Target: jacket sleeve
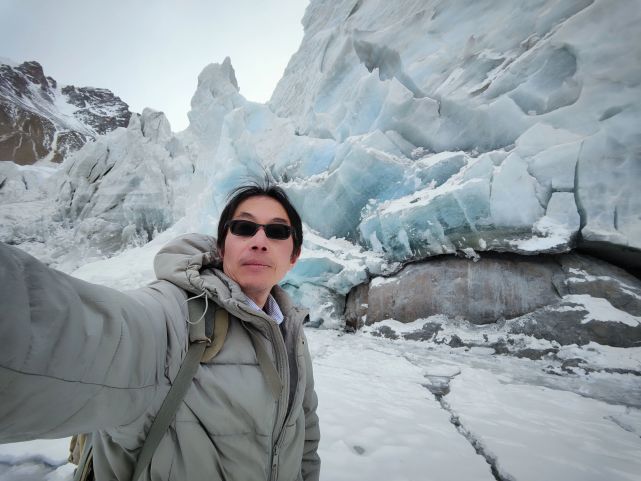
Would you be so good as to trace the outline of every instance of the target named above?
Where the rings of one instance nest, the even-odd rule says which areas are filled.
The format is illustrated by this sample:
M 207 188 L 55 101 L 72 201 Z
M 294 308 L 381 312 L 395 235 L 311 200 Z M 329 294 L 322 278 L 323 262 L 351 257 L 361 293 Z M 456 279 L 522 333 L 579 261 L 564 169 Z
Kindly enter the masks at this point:
M 305 435 L 304 446 L 301 470 L 304 481 L 318 481 L 320 474 L 320 467 L 321 463 L 320 458 L 317 452 L 320 438 L 319 419 L 317 413 L 318 399 L 314 387 L 314 383 L 312 363 L 307 343 L 307 340 L 303 333 L 304 352 L 307 369 L 306 388 L 303 402 L 303 406 L 305 417 Z
M 161 302 L 154 302 L 152 289 L 142 289 L 130 295 L 105 287 L 85 282 L 50 268 L 16 248 L 0 243 L 0 443 L 20 441 L 37 438 L 52 438 L 128 424 L 143 413 L 156 394 L 159 382 L 164 375 L 167 334 Z

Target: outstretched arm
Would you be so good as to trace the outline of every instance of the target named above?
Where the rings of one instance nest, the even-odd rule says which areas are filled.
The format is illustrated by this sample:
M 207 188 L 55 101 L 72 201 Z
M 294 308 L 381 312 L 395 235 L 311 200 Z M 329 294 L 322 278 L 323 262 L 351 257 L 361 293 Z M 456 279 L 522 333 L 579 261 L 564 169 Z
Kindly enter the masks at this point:
M 142 414 L 155 395 L 160 377 L 164 375 L 167 335 L 161 305 L 153 301 L 153 293 L 141 290 L 139 296 L 133 297 L 111 289 L 82 281 L 50 268 L 16 248 L 0 243 L 0 442 L 11 442 L 37 438 L 51 438 L 127 424 Z

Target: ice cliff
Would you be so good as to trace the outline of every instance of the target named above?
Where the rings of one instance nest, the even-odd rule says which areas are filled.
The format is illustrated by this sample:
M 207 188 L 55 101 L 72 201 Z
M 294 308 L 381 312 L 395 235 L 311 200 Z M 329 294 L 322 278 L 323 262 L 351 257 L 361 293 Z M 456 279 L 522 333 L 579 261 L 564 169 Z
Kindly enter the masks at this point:
M 291 191 L 300 192 L 306 206 L 317 206 L 322 215 L 307 216 L 311 227 L 326 235 L 348 236 L 401 261 L 465 249 L 525 252 L 563 251 L 581 244 L 605 243 L 623 248 L 641 248 L 640 198 L 636 189 L 641 173 L 639 146 L 641 35 L 636 27 L 641 15 L 638 2 L 576 1 L 499 2 L 409 1 L 400 4 L 368 1 L 318 2 L 311 3 L 304 18 L 305 37 L 274 93 L 270 105 L 277 114 L 292 119 L 299 134 L 329 141 L 336 151 L 331 163 L 316 177 L 299 176 Z

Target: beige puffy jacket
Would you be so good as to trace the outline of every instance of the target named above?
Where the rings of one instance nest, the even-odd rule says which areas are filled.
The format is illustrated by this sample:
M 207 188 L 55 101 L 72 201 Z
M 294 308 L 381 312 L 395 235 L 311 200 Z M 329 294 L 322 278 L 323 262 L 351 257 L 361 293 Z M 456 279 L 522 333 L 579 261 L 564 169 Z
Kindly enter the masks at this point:
M 146 287 L 126 293 L 84 282 L 49 268 L 23 252 L 0 243 L 0 442 L 62 437 L 81 432 L 94 432 L 94 465 L 98 480 L 130 480 L 144 438 L 187 352 L 187 291 L 196 295 L 207 292 L 208 298 L 231 313 L 229 330 L 221 352 L 209 363 L 201 364 L 180 408 L 141 479 L 193 481 L 318 480 L 321 463 L 317 454 L 319 431 L 311 361 L 302 327 L 303 312 L 294 307 L 285 293 L 276 286 L 272 292 L 286 317 L 282 330 L 267 316 L 246 306 L 240 287 L 215 268 L 215 243 L 212 237 L 193 234 L 180 237 L 163 248 L 153 263 L 159 280 Z M 261 372 L 248 329 L 257 331 L 284 384 L 279 398 L 275 400 Z

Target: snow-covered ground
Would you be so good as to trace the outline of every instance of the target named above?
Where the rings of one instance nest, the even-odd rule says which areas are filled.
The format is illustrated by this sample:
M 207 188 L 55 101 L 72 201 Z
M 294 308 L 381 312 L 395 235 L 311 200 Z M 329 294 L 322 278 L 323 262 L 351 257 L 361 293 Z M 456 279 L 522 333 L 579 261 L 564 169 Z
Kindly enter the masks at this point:
M 608 481 L 641 479 L 641 410 L 637 407 L 605 402 L 581 395 L 581 384 L 599 383 L 589 375 L 567 375 L 567 379 L 551 371 L 546 373 L 547 363 L 490 354 L 489 350 L 453 348 L 414 341 L 396 341 L 374 337 L 367 333 L 343 334 L 337 331 L 308 329 L 307 333 L 314 361 L 322 434 L 320 449 L 323 464 L 322 479 L 327 481 L 354 480 L 485 480 Z M 70 480 L 73 467 L 66 463 L 69 439 L 37 441 L 0 446 L 0 477 L 1 481 L 30 480 Z M 628 374 L 609 374 L 608 394 L 612 399 L 623 398 L 630 389 L 641 390 L 641 378 Z M 635 348 L 638 369 L 641 352 Z
M 366 334 L 342 335 L 328 331 L 308 332 L 313 355 L 323 431 L 321 449 L 324 465 L 323 479 L 404 480 L 480 480 L 497 478 L 519 480 L 624 480 L 641 479 L 641 413 L 638 409 L 591 399 L 571 391 L 571 382 L 565 383 L 553 374 L 546 374 L 536 362 L 493 355 L 484 350 L 468 351 L 428 345 L 418 342 L 373 339 Z M 625 391 L 627 382 L 641 384 L 632 377 L 620 380 L 619 390 Z M 551 381 L 557 388 L 545 387 Z M 539 382 L 531 377 L 538 372 Z M 582 382 L 591 383 L 589 375 Z

